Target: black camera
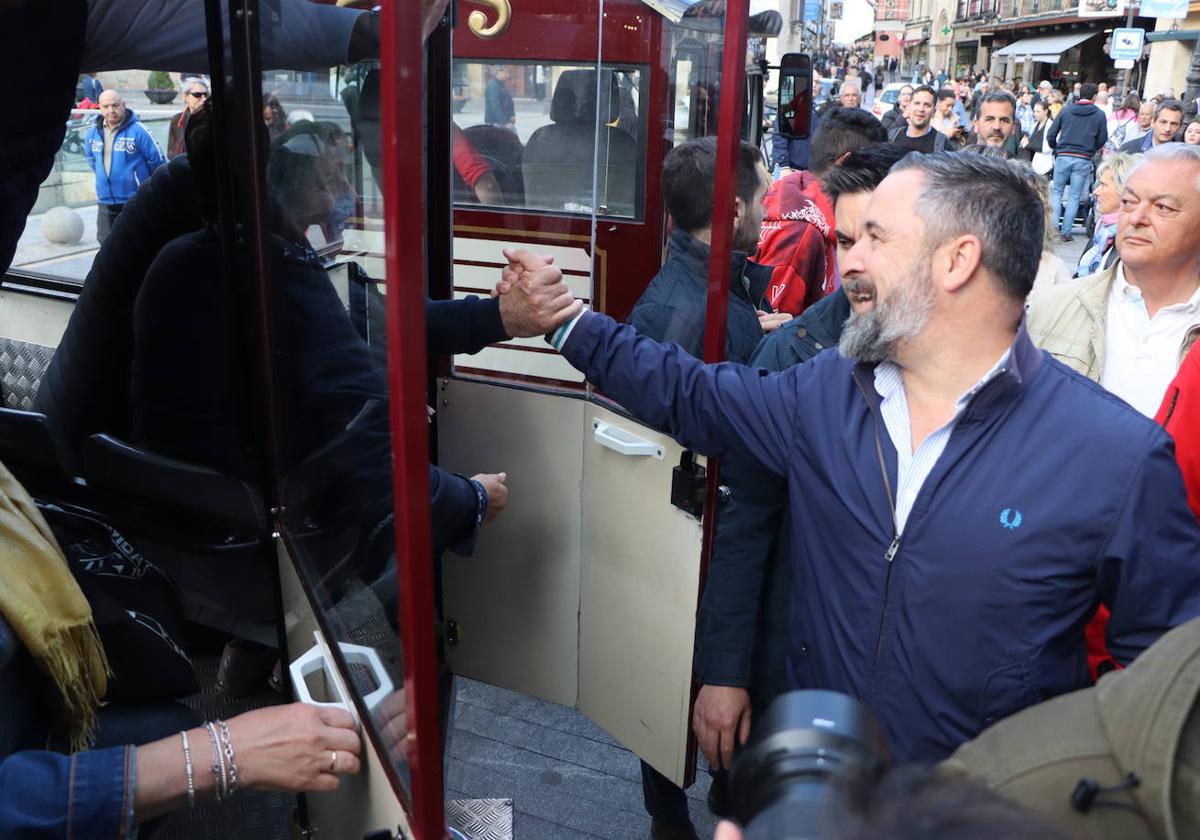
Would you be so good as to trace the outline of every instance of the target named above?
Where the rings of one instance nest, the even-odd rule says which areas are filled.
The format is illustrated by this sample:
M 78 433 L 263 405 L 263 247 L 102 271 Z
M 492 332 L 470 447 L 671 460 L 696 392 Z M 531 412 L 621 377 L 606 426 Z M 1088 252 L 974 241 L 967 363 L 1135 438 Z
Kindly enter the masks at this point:
M 856 809 L 856 801 L 870 790 L 891 762 L 881 726 L 869 708 L 849 696 L 829 691 L 799 690 L 776 697 L 731 766 L 730 785 L 737 815 L 745 830 L 745 840 L 817 840 L 834 836 Z

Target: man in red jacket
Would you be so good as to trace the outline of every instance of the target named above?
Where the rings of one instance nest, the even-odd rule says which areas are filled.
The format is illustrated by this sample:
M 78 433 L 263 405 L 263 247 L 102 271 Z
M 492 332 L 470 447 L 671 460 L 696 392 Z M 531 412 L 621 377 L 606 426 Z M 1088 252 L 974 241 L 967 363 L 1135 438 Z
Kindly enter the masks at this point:
M 754 262 L 774 267 L 766 298 L 776 312 L 793 317 L 802 313 L 805 308 L 836 289 L 838 283 L 835 261 L 836 243 L 833 206 L 819 184 L 820 176 L 850 153 L 871 144 L 886 140 L 881 124 L 870 112 L 859 109 L 835 108 L 824 116 L 811 144 L 809 170 L 793 172 L 775 181 L 764 200 L 765 213 Z

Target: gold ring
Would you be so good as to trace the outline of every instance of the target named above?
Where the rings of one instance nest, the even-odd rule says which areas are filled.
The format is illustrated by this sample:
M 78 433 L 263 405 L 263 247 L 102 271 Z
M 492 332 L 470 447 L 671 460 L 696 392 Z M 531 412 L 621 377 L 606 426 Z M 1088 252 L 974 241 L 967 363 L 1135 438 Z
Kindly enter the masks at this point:
M 335 750 L 331 752 L 331 756 L 329 766 L 327 772 L 334 773 L 335 768 L 337 761 L 338 756 L 338 752 Z

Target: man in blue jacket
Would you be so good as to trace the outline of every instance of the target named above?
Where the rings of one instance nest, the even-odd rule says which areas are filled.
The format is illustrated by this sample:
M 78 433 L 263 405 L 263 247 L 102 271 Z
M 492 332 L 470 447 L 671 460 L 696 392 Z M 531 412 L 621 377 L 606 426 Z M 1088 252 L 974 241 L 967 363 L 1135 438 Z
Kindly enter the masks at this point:
M 1037 270 L 1045 224 L 1035 189 L 1012 164 L 978 155 L 908 155 L 870 197 L 860 238 L 841 264 L 851 302 L 870 306 L 848 319 L 838 349 L 776 375 L 728 363 L 709 367 L 595 313 L 579 313 L 548 338 L 569 361 L 639 418 L 703 453 L 733 452 L 754 458 L 788 480 L 791 524 L 789 557 L 793 581 L 788 646 L 789 685 L 844 692 L 869 703 L 883 724 L 897 762 L 936 761 L 1001 717 L 1089 684 L 1083 630 L 1099 602 L 1111 607 L 1108 647 L 1122 665 L 1131 661 L 1169 628 L 1200 614 L 1200 536 L 1167 435 L 1157 425 L 1034 347 L 1023 326 L 1023 303 Z
M 668 257 L 630 312 L 629 323 L 640 333 L 660 341 L 677 343 L 694 357 L 703 357 L 713 201 L 712 193 L 716 167 L 716 137 L 692 140 L 674 147 L 665 157 L 661 179 L 665 204 L 675 227 L 668 240 Z M 742 141 L 739 150 L 728 316 L 728 326 L 725 359 L 746 362 L 763 336 L 763 322 L 772 327 L 789 320 L 789 316 L 773 316 L 766 296 L 773 271 L 748 259 L 757 246 L 764 213 L 763 200 L 770 182 L 757 148 Z
M 97 240 L 102 243 L 106 239 L 114 220 L 137 189 L 165 159 L 157 143 L 116 91 L 107 89 L 99 96 L 100 113 L 84 138 L 84 156 L 95 173 L 95 189 L 97 197 Z

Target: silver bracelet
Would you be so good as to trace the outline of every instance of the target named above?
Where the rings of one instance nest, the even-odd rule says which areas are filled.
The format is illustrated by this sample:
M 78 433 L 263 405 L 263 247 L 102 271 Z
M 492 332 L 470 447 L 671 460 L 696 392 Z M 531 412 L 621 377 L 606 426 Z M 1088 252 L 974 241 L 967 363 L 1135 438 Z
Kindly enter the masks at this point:
M 224 757 L 220 745 L 220 740 L 214 723 L 209 721 L 205 725 L 210 737 L 210 744 L 213 755 L 213 764 L 211 770 L 214 780 L 215 800 L 220 803 L 227 794 L 227 781 Z
M 234 752 L 229 729 L 226 720 L 219 720 L 218 722 L 225 751 L 225 756 L 228 761 L 228 795 L 232 796 L 237 791 L 238 775 L 238 769 L 234 760 Z
M 193 767 L 190 753 L 190 749 L 187 731 L 182 731 L 181 734 L 184 758 L 185 760 L 185 769 L 187 785 L 187 792 L 189 808 L 194 809 L 196 796 Z

